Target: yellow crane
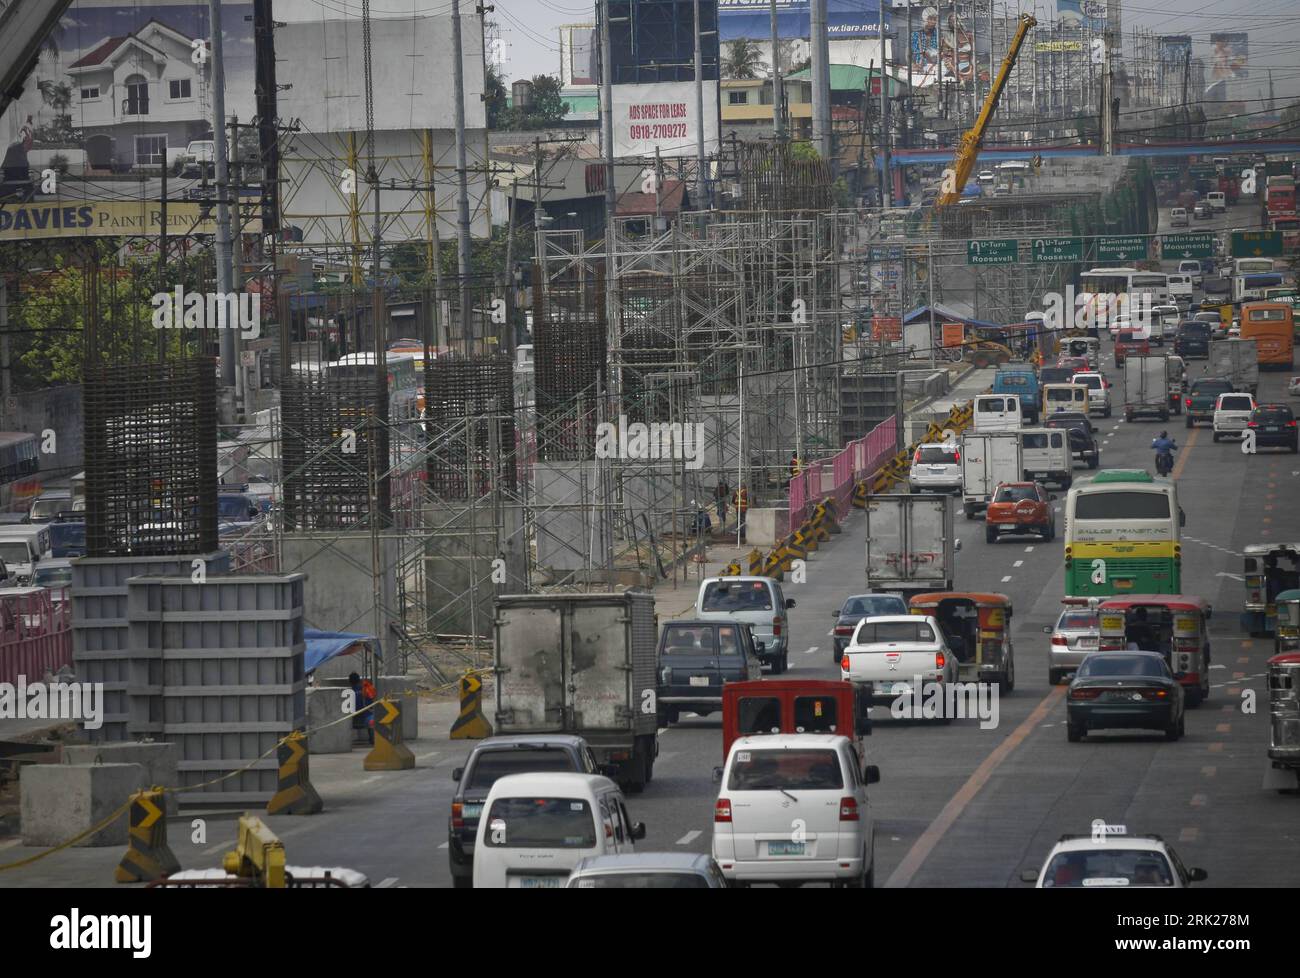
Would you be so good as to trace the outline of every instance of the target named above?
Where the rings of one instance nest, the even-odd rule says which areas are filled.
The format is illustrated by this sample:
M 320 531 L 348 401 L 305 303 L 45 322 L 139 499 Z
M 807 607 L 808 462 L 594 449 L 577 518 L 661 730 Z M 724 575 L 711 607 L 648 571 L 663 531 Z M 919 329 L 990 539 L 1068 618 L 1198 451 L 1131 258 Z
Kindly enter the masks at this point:
M 1037 23 L 1033 16 L 1025 14 L 1020 17 L 1018 26 L 1002 64 L 986 98 L 980 113 L 972 127 L 963 135 L 955 155 L 951 172 L 945 172 L 945 188 L 934 204 L 936 208 L 957 202 L 976 164 L 984 135 L 1023 43 L 1028 33 Z

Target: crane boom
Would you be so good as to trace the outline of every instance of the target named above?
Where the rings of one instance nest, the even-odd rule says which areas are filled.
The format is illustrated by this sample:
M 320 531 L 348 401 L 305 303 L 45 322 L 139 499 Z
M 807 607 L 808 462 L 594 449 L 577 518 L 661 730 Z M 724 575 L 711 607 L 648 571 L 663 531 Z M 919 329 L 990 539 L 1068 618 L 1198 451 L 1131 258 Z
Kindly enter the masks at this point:
M 945 180 L 951 179 L 950 188 L 940 195 L 935 204 L 936 208 L 957 202 L 977 162 L 981 143 L 1027 34 L 1037 23 L 1033 16 L 1025 14 L 1020 17 L 1018 26 L 1002 64 L 974 124 L 962 137 L 955 155 L 951 175 L 946 175 Z

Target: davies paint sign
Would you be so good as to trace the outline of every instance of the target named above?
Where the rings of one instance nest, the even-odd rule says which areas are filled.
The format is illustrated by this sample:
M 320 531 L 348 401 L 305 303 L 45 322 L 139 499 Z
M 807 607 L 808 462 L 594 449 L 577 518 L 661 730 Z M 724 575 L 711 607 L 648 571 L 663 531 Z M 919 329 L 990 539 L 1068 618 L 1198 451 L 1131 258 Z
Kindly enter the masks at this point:
M 654 157 L 657 148 L 662 156 L 694 156 L 697 152 L 697 118 L 694 82 L 661 82 L 657 83 L 613 85 L 613 144 L 615 158 Z M 718 152 L 718 82 L 705 80 L 703 87 L 705 155 Z
M 162 212 L 160 202 L 69 202 L 53 201 L 0 206 L 0 241 L 33 240 L 49 238 L 135 236 L 141 235 L 157 236 L 162 226 Z M 200 203 L 169 201 L 167 207 L 167 233 L 172 236 L 215 235 L 216 226 L 212 216 L 200 220 Z M 253 220 L 245 224 L 244 231 L 257 234 L 261 222 Z

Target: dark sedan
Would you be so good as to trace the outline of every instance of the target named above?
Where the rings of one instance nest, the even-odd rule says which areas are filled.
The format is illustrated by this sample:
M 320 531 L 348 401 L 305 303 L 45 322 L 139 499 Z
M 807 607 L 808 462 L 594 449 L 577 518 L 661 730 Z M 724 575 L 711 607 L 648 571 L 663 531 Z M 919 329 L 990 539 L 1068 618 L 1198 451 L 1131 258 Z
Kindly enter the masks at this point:
M 890 615 L 904 615 L 908 613 L 906 602 L 901 596 L 893 594 L 861 594 L 848 597 L 839 611 L 831 613 L 837 619 L 833 631 L 833 659 L 837 664 L 842 657 L 844 648 L 848 645 L 858 622 L 867 617 Z
M 1090 732 L 1103 729 L 1143 729 L 1164 731 L 1165 740 L 1174 741 L 1184 734 L 1184 694 L 1181 686 L 1174 678 L 1162 656 L 1157 652 L 1132 651 L 1095 653 L 1085 656 L 1067 690 L 1067 734 L 1069 742 L 1079 742 Z

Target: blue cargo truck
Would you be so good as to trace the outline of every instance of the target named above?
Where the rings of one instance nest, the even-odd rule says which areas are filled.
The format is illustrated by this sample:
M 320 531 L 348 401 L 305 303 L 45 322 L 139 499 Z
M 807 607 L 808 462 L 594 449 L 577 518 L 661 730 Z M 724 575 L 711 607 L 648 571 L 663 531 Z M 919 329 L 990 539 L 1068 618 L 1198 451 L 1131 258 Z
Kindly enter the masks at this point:
M 998 367 L 991 389 L 994 394 L 1014 394 L 1019 396 L 1024 422 L 1031 425 L 1037 421 L 1041 405 L 1037 374 L 1032 366 L 1025 364 L 1009 364 Z

